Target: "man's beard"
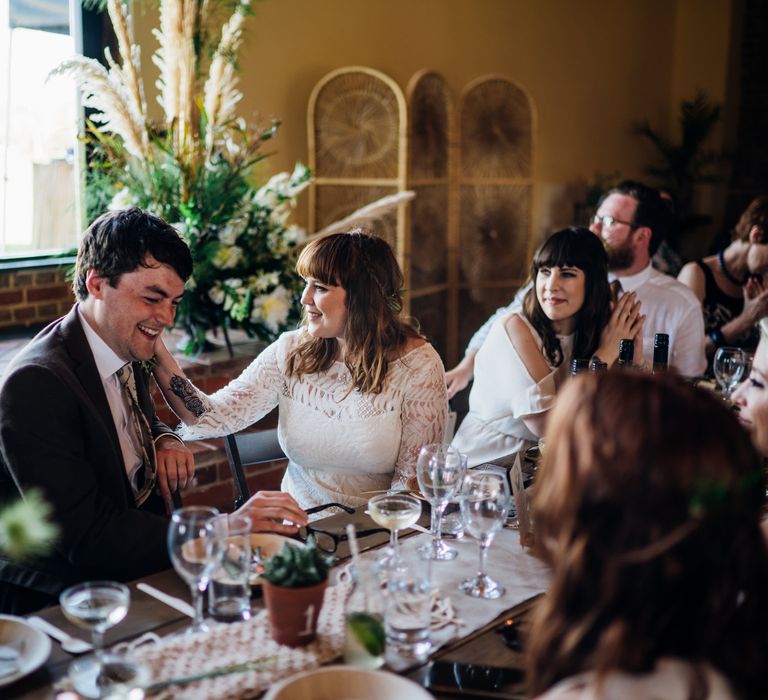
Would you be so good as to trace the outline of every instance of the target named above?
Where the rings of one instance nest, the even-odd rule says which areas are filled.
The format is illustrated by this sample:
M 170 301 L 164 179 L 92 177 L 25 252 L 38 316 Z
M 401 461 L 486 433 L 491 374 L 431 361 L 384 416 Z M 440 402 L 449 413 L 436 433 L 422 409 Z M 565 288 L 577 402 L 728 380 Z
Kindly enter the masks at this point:
M 635 257 L 631 244 L 631 237 L 627 237 L 619 247 L 612 247 L 608 244 L 604 242 L 606 250 L 608 262 L 608 270 L 612 271 L 628 269 L 634 265 Z

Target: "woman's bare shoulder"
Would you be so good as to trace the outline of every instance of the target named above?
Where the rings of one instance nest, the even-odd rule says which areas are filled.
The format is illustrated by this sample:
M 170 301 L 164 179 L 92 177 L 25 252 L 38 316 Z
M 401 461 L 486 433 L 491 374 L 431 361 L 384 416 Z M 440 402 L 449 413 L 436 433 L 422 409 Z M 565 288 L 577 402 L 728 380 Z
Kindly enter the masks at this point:
M 504 322 L 504 326 L 507 334 L 513 342 L 536 342 L 529 324 L 517 313 L 513 313 L 506 318 Z
M 398 347 L 387 353 L 388 361 L 394 361 L 402 359 L 411 352 L 428 344 L 427 342 L 423 337 L 414 337 L 408 338 Z

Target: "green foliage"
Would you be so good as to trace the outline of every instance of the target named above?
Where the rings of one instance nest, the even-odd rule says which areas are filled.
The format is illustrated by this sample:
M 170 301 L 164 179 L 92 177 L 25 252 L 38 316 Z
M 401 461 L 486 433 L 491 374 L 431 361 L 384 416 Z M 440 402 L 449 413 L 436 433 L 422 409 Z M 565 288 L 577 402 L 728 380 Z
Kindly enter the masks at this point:
M 318 584 L 327 579 L 328 572 L 335 561 L 334 557 L 323 554 L 316 546 L 314 538 L 310 536 L 305 547 L 298 547 L 286 543 L 281 551 L 274 555 L 268 560 L 262 577 L 273 585 L 291 588 L 305 587 Z
M 365 612 L 359 611 L 347 614 L 347 624 L 350 629 L 355 635 L 361 644 L 370 655 L 375 657 L 380 656 L 385 652 L 385 629 L 380 616 Z
M 44 554 L 50 550 L 58 534 L 58 528 L 49 521 L 51 508 L 43 499 L 40 493 L 34 490 L 25 494 L 24 499 L 7 506 L 0 510 L 0 551 L 5 552 L 12 560 L 21 560 L 40 554 Z
M 679 116 L 680 140 L 676 142 L 666 137 L 652 128 L 647 120 L 634 125 L 633 132 L 649 141 L 656 148 L 659 164 L 648 167 L 646 171 L 672 190 L 678 196 L 694 183 L 713 182 L 718 180 L 717 168 L 723 162 L 723 154 L 704 149 L 704 145 L 720 117 L 720 106 L 710 102 L 705 93 L 699 91 L 694 99 L 682 101 Z

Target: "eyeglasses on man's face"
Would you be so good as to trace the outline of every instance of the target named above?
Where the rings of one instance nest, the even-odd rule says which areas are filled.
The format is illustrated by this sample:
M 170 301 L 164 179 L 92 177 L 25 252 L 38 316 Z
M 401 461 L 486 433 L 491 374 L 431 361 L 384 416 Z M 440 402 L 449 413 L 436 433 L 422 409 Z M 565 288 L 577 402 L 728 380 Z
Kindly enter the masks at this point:
M 349 540 L 347 533 L 338 533 L 318 528 L 308 524 L 300 528 L 297 535 L 299 540 L 306 542 L 309 536 L 313 536 L 317 547 L 327 553 L 334 553 L 337 549 L 339 543 Z M 330 503 L 310 508 L 305 511 L 308 514 L 316 513 L 331 508 L 338 508 L 349 514 L 354 514 L 356 509 L 337 503 Z M 389 530 L 385 528 L 370 528 L 372 529 L 356 530 L 356 537 L 361 538 L 378 533 L 389 533 Z
M 595 225 L 599 225 L 606 228 L 610 228 L 616 225 L 625 225 L 633 229 L 637 227 L 632 222 L 624 221 L 610 215 L 603 215 L 595 214 L 593 218 L 593 222 Z

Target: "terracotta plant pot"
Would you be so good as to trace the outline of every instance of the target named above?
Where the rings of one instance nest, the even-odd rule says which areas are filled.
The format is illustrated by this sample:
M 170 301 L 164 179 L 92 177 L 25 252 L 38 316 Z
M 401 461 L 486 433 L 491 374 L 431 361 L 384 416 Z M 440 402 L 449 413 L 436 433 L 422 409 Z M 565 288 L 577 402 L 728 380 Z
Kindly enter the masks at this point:
M 327 580 L 315 585 L 297 588 L 291 588 L 273 585 L 267 581 L 263 582 L 263 592 L 272 630 L 272 638 L 279 643 L 293 647 L 308 645 L 316 638 L 317 622 L 322 605 L 324 592 L 327 585 Z

